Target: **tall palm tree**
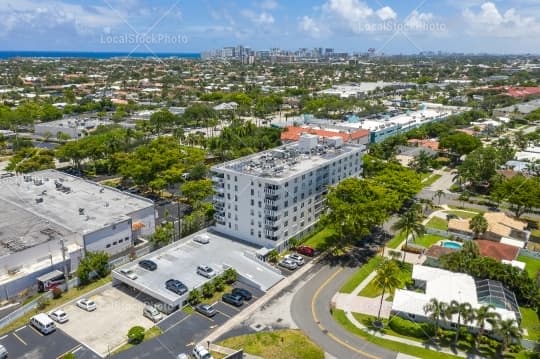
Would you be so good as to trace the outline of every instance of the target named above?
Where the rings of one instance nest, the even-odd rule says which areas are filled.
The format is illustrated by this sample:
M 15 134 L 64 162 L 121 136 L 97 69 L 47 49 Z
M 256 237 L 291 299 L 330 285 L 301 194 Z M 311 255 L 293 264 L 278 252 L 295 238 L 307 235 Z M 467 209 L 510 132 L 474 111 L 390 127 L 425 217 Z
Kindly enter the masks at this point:
M 480 253 L 479 248 L 475 241 L 471 240 L 466 240 L 463 244 L 461 251 L 466 256 L 472 258 L 476 258 L 480 256 Z
M 478 328 L 478 334 L 475 338 L 477 339 L 477 345 L 481 340 L 485 331 L 485 327 L 487 323 L 495 323 L 500 317 L 498 313 L 494 311 L 495 307 L 492 305 L 481 306 L 481 307 L 474 310 L 474 314 L 476 325 Z
M 503 354 L 510 343 L 514 342 L 513 341 L 521 339 L 522 335 L 522 330 L 519 326 L 518 322 L 513 319 L 508 319 L 506 320 L 500 320 L 495 322 L 494 331 L 496 334 L 500 336 L 502 340 L 500 350 L 501 354 Z
M 396 231 L 401 231 L 405 233 L 405 237 L 407 241 L 411 234 L 413 243 L 416 237 L 422 236 L 425 232 L 425 227 L 421 223 L 422 217 L 416 209 L 410 208 L 412 209 L 407 210 L 391 228 Z
M 441 197 L 445 196 L 445 192 L 442 190 L 440 189 L 436 191 L 433 197 L 433 198 L 437 198 L 438 204 L 440 207 Z
M 488 228 L 488 223 L 487 221 L 482 214 L 478 213 L 480 214 L 475 215 L 470 221 L 470 227 L 474 234 L 476 238 L 477 238 L 482 234 L 486 232 Z
M 394 260 L 385 259 L 379 264 L 374 280 L 376 287 L 382 290 L 380 305 L 377 318 L 380 320 L 380 316 L 385 293 L 388 292 L 392 292 L 402 284 L 399 278 L 399 268 Z
M 424 307 L 424 311 L 434 323 L 435 327 L 435 334 L 438 338 L 440 323 L 440 321 L 446 319 L 448 316 L 448 304 L 444 302 L 440 301 L 439 302 L 436 298 L 432 298 Z
M 450 315 L 458 314 L 456 332 L 454 342 L 456 345 L 460 337 L 459 336 L 462 322 L 465 325 L 473 319 L 473 312 L 472 307 L 470 303 L 460 303 L 455 300 L 451 300 L 449 307 Z

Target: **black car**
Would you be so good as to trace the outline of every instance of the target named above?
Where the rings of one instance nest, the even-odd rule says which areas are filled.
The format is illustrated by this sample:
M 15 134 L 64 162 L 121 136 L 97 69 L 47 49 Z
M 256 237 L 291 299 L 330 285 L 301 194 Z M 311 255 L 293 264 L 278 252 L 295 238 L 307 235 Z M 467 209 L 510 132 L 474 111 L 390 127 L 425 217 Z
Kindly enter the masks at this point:
M 216 315 L 218 313 L 217 312 L 214 308 L 214 307 L 208 304 L 202 304 L 202 303 L 198 305 L 195 307 L 196 311 L 208 317 L 212 317 Z
M 147 270 L 152 271 L 156 270 L 157 268 L 157 264 L 154 262 L 150 260 L 142 260 L 138 262 L 139 266 Z
M 243 305 L 243 300 L 241 296 L 232 294 L 231 293 L 227 293 L 222 296 L 223 303 L 224 302 L 230 304 L 234 306 L 239 307 Z
M 174 279 L 170 279 L 166 281 L 166 289 L 167 289 L 179 295 L 181 295 L 185 294 L 188 290 L 188 289 L 181 281 Z
M 242 299 L 248 301 L 252 299 L 252 293 L 247 290 L 243 288 L 235 288 L 232 290 L 232 294 L 235 295 L 242 297 Z

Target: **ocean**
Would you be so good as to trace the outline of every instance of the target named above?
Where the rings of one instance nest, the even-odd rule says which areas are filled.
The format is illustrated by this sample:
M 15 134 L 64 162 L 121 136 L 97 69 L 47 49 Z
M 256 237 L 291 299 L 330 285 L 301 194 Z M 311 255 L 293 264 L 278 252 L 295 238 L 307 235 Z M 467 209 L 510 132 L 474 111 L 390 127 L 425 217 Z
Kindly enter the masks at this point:
M 84 52 L 62 51 L 0 51 L 0 59 L 21 58 L 69 58 L 106 59 L 126 57 L 129 55 L 130 58 L 150 58 L 154 57 L 165 58 L 175 58 L 200 59 L 200 53 L 145 53 L 141 52 L 137 53 L 121 52 Z

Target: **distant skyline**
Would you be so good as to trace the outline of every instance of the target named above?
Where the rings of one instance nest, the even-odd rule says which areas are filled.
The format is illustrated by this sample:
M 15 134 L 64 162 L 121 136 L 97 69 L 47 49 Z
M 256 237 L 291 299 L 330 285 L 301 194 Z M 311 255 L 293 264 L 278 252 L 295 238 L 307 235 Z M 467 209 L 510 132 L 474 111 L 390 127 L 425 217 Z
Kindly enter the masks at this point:
M 378 53 L 395 54 L 402 53 L 407 54 L 429 51 L 476 53 L 539 53 L 538 40 L 540 33 L 540 1 L 534 0 L 414 0 L 319 0 L 315 1 L 299 0 L 292 1 L 274 0 L 202 0 L 198 1 L 154 0 L 0 0 L 0 18 L 4 19 L 0 31 L 0 51 L 64 51 L 172 53 L 199 52 L 229 46 L 244 45 L 260 50 L 276 47 L 291 50 L 303 47 L 330 47 L 338 51 L 350 52 L 357 51 L 364 52 L 374 47 Z

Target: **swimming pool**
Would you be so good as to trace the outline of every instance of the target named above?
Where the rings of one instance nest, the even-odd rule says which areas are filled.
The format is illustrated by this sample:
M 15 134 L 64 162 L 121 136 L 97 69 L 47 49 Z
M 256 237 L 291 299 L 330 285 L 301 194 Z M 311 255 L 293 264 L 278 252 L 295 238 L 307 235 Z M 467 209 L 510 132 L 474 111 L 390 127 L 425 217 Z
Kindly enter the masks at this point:
M 443 242 L 442 246 L 448 248 L 456 249 L 460 249 L 462 248 L 462 244 L 458 243 L 459 242 L 446 241 L 444 242 Z

